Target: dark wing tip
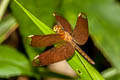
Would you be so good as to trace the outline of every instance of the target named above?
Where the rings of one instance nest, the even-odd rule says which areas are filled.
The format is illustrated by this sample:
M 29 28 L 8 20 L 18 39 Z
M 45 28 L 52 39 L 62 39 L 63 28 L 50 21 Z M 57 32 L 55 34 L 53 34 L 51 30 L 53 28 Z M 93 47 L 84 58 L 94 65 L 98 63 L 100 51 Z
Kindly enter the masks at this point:
M 56 12 L 53 12 L 53 16 L 56 16 L 57 15 Z
M 56 16 L 55 12 L 54 14 L 53 12 L 53 16 Z
M 35 35 L 29 35 L 28 38 L 30 38 L 34 36 Z
M 26 38 L 25 43 L 26 43 L 30 45 L 31 45 L 32 39 L 32 37 L 35 35 L 30 35 Z
M 32 64 L 34 66 L 40 66 L 39 57 L 39 55 L 38 55 L 34 57 Z
M 83 17 L 81 18 L 87 19 L 87 15 L 84 13 L 80 13 L 79 12 L 78 17 Z
M 53 16 L 56 17 L 60 16 L 61 15 L 57 14 L 57 12 L 53 12 Z

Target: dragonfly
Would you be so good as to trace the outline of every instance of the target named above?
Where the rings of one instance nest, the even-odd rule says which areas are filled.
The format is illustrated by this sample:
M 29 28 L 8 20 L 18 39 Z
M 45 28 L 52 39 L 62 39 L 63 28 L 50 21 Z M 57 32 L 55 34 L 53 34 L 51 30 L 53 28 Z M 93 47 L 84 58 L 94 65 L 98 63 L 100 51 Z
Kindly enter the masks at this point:
M 85 13 L 80 13 L 78 16 L 76 23 L 75 29 L 72 32 L 72 29 L 70 23 L 63 17 L 55 13 L 53 13 L 53 15 L 55 18 L 57 23 L 53 28 L 53 29 L 56 33 L 56 34 L 40 35 L 32 35 L 28 36 L 31 38 L 31 46 L 36 47 L 45 47 L 50 46 L 55 44 L 59 44 L 54 47 L 34 57 L 33 62 L 34 65 L 43 66 L 44 66 L 55 63 L 60 61 L 65 60 L 73 56 L 76 49 L 86 60 L 88 60 L 91 64 L 95 64 L 93 60 L 79 47 L 79 45 L 83 45 L 87 42 L 89 34 L 88 29 L 88 22 L 87 17 Z M 36 63 L 36 61 L 37 59 L 39 63 Z

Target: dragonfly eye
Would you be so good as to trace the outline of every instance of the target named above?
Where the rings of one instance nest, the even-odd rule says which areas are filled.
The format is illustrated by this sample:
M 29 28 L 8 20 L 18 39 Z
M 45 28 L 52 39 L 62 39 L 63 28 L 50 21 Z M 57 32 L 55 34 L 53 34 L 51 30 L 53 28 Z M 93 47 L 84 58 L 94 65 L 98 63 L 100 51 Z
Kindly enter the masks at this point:
M 56 27 L 55 27 L 53 29 L 56 33 Z
M 55 25 L 53 29 L 55 32 L 59 32 L 60 31 L 65 29 L 61 26 L 57 25 Z
M 57 25 L 55 25 L 53 29 L 56 33 L 58 29 L 57 30 Z

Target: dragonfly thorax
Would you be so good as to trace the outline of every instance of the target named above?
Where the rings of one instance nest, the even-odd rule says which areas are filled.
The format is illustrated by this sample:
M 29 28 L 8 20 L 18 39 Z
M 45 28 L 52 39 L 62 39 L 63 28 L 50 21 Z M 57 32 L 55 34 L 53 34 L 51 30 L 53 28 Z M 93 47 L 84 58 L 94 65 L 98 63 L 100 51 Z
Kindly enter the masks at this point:
M 65 41 L 70 42 L 72 41 L 72 38 L 70 34 L 64 30 L 64 28 L 60 25 L 55 25 L 53 29 L 57 34 L 61 34 L 61 36 Z

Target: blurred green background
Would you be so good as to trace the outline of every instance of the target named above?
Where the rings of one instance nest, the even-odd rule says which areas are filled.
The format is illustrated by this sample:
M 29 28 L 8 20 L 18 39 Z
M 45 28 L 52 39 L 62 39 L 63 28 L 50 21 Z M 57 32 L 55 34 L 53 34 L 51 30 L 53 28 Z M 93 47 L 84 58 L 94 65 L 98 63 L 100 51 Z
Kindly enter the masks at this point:
M 82 12 L 86 13 L 88 18 L 89 32 L 89 39 L 88 41 L 82 48 L 95 62 L 94 68 L 107 80 L 120 80 L 120 27 L 120 1 L 118 0 L 18 0 L 24 7 L 26 9 L 42 22 L 51 28 L 53 27 L 55 23 L 55 19 L 52 14 L 56 12 L 62 16 L 63 16 L 71 23 L 73 30 L 76 23 L 76 20 L 79 13 Z M 34 57 L 35 56 L 39 53 L 43 52 L 46 48 L 34 48 L 30 46 L 26 43 L 26 37 L 30 35 L 37 35 L 42 34 L 44 33 L 40 30 L 39 30 L 36 24 L 33 20 L 29 18 L 16 2 L 13 0 L 0 0 L 0 80 L 18 80 L 22 75 L 23 79 L 20 80 L 27 79 L 31 80 L 33 79 L 37 80 L 39 79 L 43 80 L 43 77 L 55 77 L 67 79 L 73 79 L 69 76 L 68 76 L 61 74 L 52 72 L 48 70 L 46 66 L 44 67 L 33 67 L 31 63 Z M 94 79 L 80 78 L 80 80 L 96 80 L 93 78 Z M 71 64 L 71 60 L 67 62 Z M 104 79 L 100 79 L 98 80 L 102 80 Z M 91 69 L 90 66 L 89 69 Z M 81 77 L 80 74 L 79 77 Z

